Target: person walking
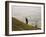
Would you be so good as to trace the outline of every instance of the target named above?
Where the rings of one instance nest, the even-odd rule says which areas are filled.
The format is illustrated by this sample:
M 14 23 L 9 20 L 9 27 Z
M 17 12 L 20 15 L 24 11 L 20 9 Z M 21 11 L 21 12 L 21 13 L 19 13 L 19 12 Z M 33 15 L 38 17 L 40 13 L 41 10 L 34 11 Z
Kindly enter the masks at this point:
M 28 24 L 28 20 L 29 19 L 25 18 L 26 20 L 26 24 Z

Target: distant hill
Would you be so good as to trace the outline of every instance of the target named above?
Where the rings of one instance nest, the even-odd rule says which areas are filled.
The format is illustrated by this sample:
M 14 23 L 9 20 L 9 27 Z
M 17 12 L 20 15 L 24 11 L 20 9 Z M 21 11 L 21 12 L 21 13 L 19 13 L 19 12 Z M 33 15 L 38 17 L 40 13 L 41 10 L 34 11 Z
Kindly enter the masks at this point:
M 36 28 L 31 25 L 26 24 L 19 20 L 13 17 L 12 18 L 12 31 L 16 31 L 25 30 L 36 30 L 38 28 Z

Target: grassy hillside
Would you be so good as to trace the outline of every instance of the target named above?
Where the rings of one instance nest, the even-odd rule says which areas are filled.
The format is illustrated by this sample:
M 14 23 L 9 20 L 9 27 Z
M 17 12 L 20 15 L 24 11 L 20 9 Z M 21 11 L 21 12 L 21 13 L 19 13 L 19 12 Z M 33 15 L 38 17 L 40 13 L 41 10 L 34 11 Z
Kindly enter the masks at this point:
M 17 19 L 13 17 L 12 18 L 12 31 L 16 31 L 25 30 L 31 30 L 38 29 L 30 25 L 24 23 Z

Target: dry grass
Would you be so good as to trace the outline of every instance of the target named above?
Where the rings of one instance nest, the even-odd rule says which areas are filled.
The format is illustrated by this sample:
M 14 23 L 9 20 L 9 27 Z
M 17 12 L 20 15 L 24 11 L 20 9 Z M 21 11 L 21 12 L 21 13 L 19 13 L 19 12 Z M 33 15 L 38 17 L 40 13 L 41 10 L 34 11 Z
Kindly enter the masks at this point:
M 36 30 L 38 28 L 36 28 L 31 25 L 26 24 L 17 19 L 13 17 L 12 18 L 12 31 L 16 31 L 25 30 Z

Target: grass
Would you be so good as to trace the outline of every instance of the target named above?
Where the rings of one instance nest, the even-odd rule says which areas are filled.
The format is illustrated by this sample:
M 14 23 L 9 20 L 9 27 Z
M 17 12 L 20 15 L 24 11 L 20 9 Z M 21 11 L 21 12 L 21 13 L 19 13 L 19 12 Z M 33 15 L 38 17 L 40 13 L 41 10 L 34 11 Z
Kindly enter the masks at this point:
M 33 30 L 38 29 L 36 28 L 31 25 L 26 24 L 19 20 L 13 17 L 12 18 L 12 31 L 16 31 L 25 30 Z

